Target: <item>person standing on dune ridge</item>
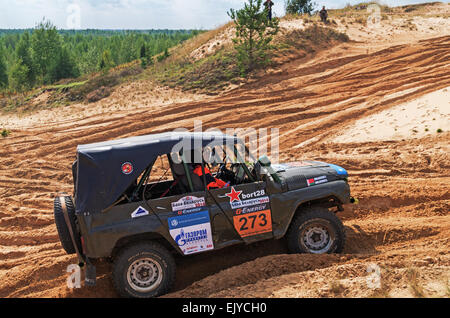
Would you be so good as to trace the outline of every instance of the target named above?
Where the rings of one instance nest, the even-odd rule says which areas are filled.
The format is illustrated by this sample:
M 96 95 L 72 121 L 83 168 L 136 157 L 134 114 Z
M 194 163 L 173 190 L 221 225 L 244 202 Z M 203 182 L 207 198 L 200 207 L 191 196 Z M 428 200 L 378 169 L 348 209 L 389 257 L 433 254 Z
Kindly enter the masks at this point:
M 266 0 L 264 4 L 268 12 L 268 19 L 271 20 L 272 20 L 272 8 L 274 5 L 274 3 L 270 0 Z
M 325 6 L 323 6 L 323 7 L 319 14 L 320 14 L 321 21 L 324 23 L 327 23 L 328 15 L 328 13 Z

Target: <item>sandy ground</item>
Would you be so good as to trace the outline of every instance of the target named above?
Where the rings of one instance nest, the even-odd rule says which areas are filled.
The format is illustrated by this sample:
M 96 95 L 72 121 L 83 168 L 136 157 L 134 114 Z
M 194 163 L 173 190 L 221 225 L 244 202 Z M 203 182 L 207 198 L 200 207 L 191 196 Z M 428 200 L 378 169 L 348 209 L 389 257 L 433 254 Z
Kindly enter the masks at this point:
M 412 138 L 420 138 L 433 135 L 440 131 L 449 130 L 450 126 L 450 87 L 425 95 L 419 98 L 384 111 L 371 115 L 359 120 L 345 128 L 345 132 L 341 135 L 334 138 L 334 142 L 347 143 L 357 142 L 407 139 Z
M 319 54 L 312 59 L 299 59 L 285 65 L 276 73 L 217 97 L 152 106 L 146 89 L 136 89 L 143 95 L 135 96 L 135 89 L 124 87 L 102 103 L 106 105 L 117 104 L 118 110 L 101 111 L 59 118 L 48 113 L 48 122 L 23 119 L 11 124 L 12 135 L 0 141 L 0 297 L 116 297 L 109 274 L 111 264 L 103 262 L 98 263 L 98 287 L 69 290 L 66 286 L 67 266 L 75 261 L 74 256 L 66 256 L 59 243 L 53 219 L 53 198 L 60 191 L 72 192 L 70 169 L 77 145 L 105 140 L 172 130 L 179 127 L 194 128 L 194 120 L 202 120 L 204 128 L 280 128 L 281 161 L 315 159 L 335 163 L 349 169 L 352 194 L 360 200 L 360 205 L 346 206 L 346 211 L 340 214 L 346 228 L 348 240 L 343 255 L 288 255 L 284 241 L 270 241 L 177 259 L 178 269 L 175 290 L 169 297 L 449 297 L 450 259 L 450 192 L 449 127 L 437 134 L 429 119 L 435 109 L 448 124 L 448 95 L 445 90 L 450 86 L 450 32 L 445 32 L 427 39 L 412 37 L 405 44 L 403 36 L 397 41 L 381 43 L 355 42 L 344 44 Z M 380 135 L 377 120 L 391 116 L 397 118 L 397 123 L 387 123 L 390 133 Z M 126 108 L 128 104 L 138 103 L 139 97 L 150 102 L 144 106 Z M 379 281 L 371 280 L 371 268 L 379 269 Z M 405 120 L 398 116 L 404 107 L 411 119 Z M 417 135 L 408 133 L 412 125 L 419 125 Z M 396 128 L 403 133 L 401 138 L 394 137 L 391 131 Z M 424 133 L 425 124 L 430 126 L 429 133 Z

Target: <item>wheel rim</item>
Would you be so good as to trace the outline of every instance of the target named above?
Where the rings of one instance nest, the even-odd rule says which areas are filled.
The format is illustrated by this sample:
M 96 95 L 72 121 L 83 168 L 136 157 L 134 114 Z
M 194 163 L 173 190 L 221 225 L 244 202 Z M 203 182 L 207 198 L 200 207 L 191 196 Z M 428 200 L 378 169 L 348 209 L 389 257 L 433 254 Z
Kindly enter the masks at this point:
M 147 293 L 152 291 L 156 289 L 160 284 L 163 278 L 163 274 L 161 265 L 158 262 L 151 258 L 144 258 L 135 261 L 129 266 L 127 274 L 127 278 L 128 282 L 132 289 L 139 292 L 143 293 Z
M 334 242 L 335 238 L 334 233 L 329 226 L 322 223 L 316 222 L 305 225 L 300 232 L 299 240 L 301 245 L 305 247 L 308 252 L 314 254 L 320 254 L 329 253 L 330 249 Z

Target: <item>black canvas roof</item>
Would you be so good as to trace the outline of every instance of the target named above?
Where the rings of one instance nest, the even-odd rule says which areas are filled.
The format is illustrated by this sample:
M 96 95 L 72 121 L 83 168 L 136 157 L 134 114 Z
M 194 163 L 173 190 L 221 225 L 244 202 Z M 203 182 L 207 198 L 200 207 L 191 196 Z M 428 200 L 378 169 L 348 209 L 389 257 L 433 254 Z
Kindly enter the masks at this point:
M 200 148 L 210 144 L 233 144 L 241 141 L 238 138 L 220 133 L 188 133 L 173 132 L 122 139 L 78 146 L 77 153 L 76 180 L 75 188 L 76 192 L 76 213 L 97 213 L 109 207 L 122 195 L 147 167 L 155 161 L 158 156 L 186 149 Z

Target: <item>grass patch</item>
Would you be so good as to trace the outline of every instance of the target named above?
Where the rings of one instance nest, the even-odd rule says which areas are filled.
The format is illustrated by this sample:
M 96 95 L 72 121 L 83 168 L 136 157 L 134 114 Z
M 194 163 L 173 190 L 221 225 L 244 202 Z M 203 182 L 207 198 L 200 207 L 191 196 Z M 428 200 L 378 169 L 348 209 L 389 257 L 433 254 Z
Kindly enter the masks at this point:
M 322 27 L 315 24 L 303 30 L 293 30 L 281 38 L 277 43 L 278 47 L 288 49 L 292 48 L 303 51 L 307 53 L 313 53 L 320 49 L 329 47 L 341 42 L 348 42 L 350 39 L 346 34 L 338 32 L 331 28 Z
M 49 89 L 62 91 L 63 92 L 71 89 L 77 87 L 82 86 L 88 82 L 87 79 L 86 81 L 76 82 L 71 83 L 67 84 L 63 84 L 48 86 L 47 88 Z
M 51 108 L 70 105 L 75 102 L 86 102 L 88 103 L 97 101 L 110 95 L 114 87 L 128 80 L 132 79 L 137 75 L 141 73 L 142 69 L 137 60 L 130 63 L 116 67 L 108 72 L 95 73 L 88 77 L 80 78 L 76 80 L 63 80 L 54 85 L 46 86 L 31 91 L 18 94 L 13 94 L 0 100 L 0 110 L 4 112 L 11 112 L 18 111 L 25 112 L 40 109 Z M 35 99 L 44 93 L 48 94 L 43 102 L 36 102 Z
M 11 131 L 6 129 L 3 129 L 1 132 L 1 136 L 4 138 L 8 137 L 11 133 Z
M 184 90 L 190 90 L 195 92 L 214 93 L 223 89 L 230 84 L 236 84 L 240 82 L 239 70 L 236 63 L 236 58 L 233 51 L 229 49 L 221 49 L 215 54 L 200 60 L 193 63 L 175 63 L 166 66 L 163 72 L 159 73 L 155 73 L 155 77 L 161 84 L 166 85 L 172 88 L 176 87 L 180 87 Z
M 66 98 L 70 101 L 76 101 L 95 102 L 109 96 L 112 91 L 112 88 L 133 77 L 141 73 L 143 70 L 137 61 L 115 68 L 106 73 L 100 73 L 88 80 L 71 86 L 67 91 Z

